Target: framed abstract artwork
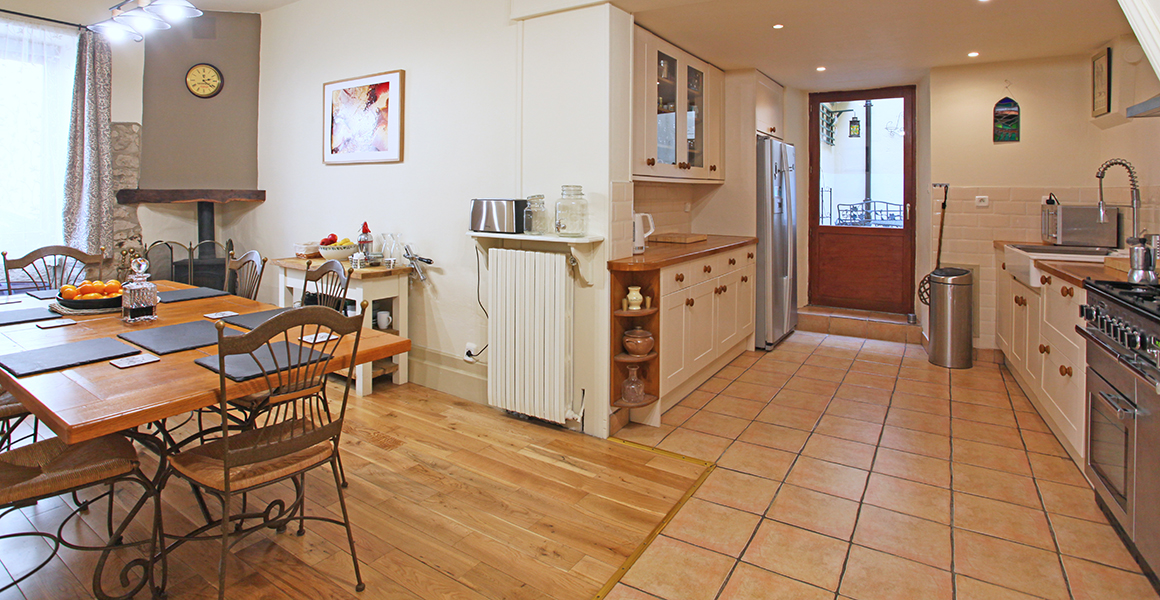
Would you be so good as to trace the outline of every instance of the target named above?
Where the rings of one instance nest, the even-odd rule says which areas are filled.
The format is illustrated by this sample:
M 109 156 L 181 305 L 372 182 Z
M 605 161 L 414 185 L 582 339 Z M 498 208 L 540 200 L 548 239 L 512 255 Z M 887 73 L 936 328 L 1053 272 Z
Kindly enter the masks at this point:
M 1093 56 L 1092 61 L 1092 116 L 1096 117 L 1110 113 L 1111 105 L 1111 48 L 1106 48 Z
M 398 70 L 333 82 L 324 84 L 324 164 L 391 162 L 400 162 L 403 158 L 403 109 L 404 71 Z
M 994 105 L 993 126 L 993 142 L 1020 142 L 1020 108 L 1018 103 L 1010 97 L 1005 97 Z

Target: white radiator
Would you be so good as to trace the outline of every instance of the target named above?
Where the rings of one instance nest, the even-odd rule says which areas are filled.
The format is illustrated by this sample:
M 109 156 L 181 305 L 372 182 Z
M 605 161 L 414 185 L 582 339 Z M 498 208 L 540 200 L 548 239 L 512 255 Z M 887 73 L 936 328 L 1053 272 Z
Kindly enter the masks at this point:
M 488 401 L 490 405 L 553 422 L 563 424 L 572 401 L 573 377 L 572 339 L 573 289 L 565 254 L 492 248 L 488 254 L 490 272 L 488 337 L 491 355 L 488 364 Z

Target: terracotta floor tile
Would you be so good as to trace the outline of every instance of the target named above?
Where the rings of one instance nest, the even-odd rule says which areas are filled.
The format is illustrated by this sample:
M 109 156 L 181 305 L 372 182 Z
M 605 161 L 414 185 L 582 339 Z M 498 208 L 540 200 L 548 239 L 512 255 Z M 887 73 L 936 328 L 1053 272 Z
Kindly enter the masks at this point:
M 814 431 L 827 435 L 869 444 L 877 444 L 883 426 L 872 423 L 830 415 L 824 415 Z
M 1035 431 L 1045 433 L 1051 433 L 1049 426 L 1043 420 L 1038 414 L 1031 412 L 1022 412 L 1016 411 L 1015 415 L 1017 419 L 1019 428 L 1025 430 Z
M 716 392 L 704 391 L 705 386 L 709 384 L 704 384 L 699 389 L 692 392 L 683 399 L 678 405 L 694 409 L 700 409 L 716 396 Z
M 681 429 L 688 429 L 735 440 L 746 428 L 751 422 L 747 419 L 742 419 L 708 411 L 708 406 L 692 416 L 682 425 Z
M 858 353 L 856 349 L 828 346 L 821 346 L 814 352 L 813 356 L 833 358 L 846 361 L 847 365 L 851 364 Z
M 705 406 L 703 410 L 746 420 L 752 420 L 766 407 L 765 403 L 724 395 L 719 395 Z
M 1069 458 L 1062 458 L 1040 454 L 1032 453 L 1027 455 L 1030 461 L 1032 470 L 1036 478 L 1061 483 L 1077 486 L 1089 486 L 1088 482 L 1075 465 Z
M 732 383 L 730 380 L 723 377 L 710 377 L 709 380 L 699 386 L 698 391 L 705 391 L 711 393 L 718 393 L 728 387 L 728 384 Z
M 960 575 L 955 575 L 956 589 L 956 600 L 1036 600 L 1036 597 Z
M 757 362 L 764 353 L 753 352 L 752 355 L 748 352 L 742 354 L 732 361 L 730 362 L 730 366 L 736 366 L 745 369 L 747 369 Z
M 613 437 L 653 447 L 657 446 L 665 437 L 674 431 L 674 426 L 664 424 L 660 427 L 654 427 L 647 425 L 636 423 L 630 423 L 619 430 Z
M 767 510 L 780 484 L 775 481 L 720 468 L 714 470 L 694 495 L 694 497 L 759 515 Z
M 1068 516 L 1106 524 L 1107 519 L 1096 503 L 1094 491 L 1089 487 L 1079 487 L 1041 480 L 1037 482 L 1047 512 L 1054 514 L 1060 514 Z
M 953 401 L 1002 409 L 1011 409 L 1011 403 L 1007 393 L 1004 391 L 988 391 L 962 388 L 952 384 L 951 398 Z
M 897 355 L 878 352 L 871 350 L 865 350 L 858 353 L 856 357 L 859 360 L 863 360 L 869 362 L 874 362 L 898 366 L 902 364 L 903 358 Z
M 845 371 L 849 369 L 853 361 L 852 358 L 844 358 L 824 355 L 817 353 L 813 353 L 805 360 L 804 365 L 809 365 Z
M 951 499 L 950 490 L 888 476 L 873 472 L 869 478 L 864 503 L 949 525 L 951 521 L 950 511 Z
M 778 388 L 737 381 L 735 381 L 723 390 L 721 394 L 764 403 L 768 402 L 778 391 Z
M 902 367 L 899 372 L 899 378 L 935 384 L 949 384 L 950 380 L 950 376 L 948 372 L 944 370 L 920 369 L 909 367 Z
M 1064 556 L 1063 561 L 1075 600 L 1107 600 L 1111 599 L 1156 600 L 1157 596 L 1155 591 L 1143 575 L 1121 571 L 1080 559 Z
M 848 382 L 844 382 L 835 394 L 835 397 L 850 400 L 877 405 L 890 405 L 892 391 L 855 385 Z
M 780 348 L 778 348 L 770 352 L 770 357 L 775 360 L 801 365 L 811 356 L 809 352 L 797 352 Z
M 859 359 L 854 361 L 849 370 L 853 371 L 888 377 L 896 377 L 899 371 L 899 366 L 885 363 L 862 360 Z
M 745 368 L 733 366 L 726 366 L 719 370 L 719 371 L 713 376 L 730 380 L 734 380 L 745 372 Z
M 820 412 L 824 411 L 831 399 L 829 396 L 820 395 L 782 388 L 774 397 L 771 402 L 779 405 Z
M 664 413 L 661 420 L 662 424 L 669 425 L 676 427 L 682 424 L 691 416 L 698 411 L 684 406 L 678 405 L 671 408 Z
M 1048 550 L 1054 551 L 1055 548 L 1046 514 L 1042 511 L 986 498 L 955 492 L 954 497 L 954 526 L 958 529 L 964 529 Z
M 899 379 L 896 384 L 895 391 L 900 392 L 931 397 L 941 399 L 950 399 L 949 385 L 923 382 L 903 379 Z
M 952 463 L 953 477 L 953 490 L 1011 503 L 1035 509 L 1042 509 L 1035 481 L 1031 478 L 996 470 L 983 468 L 961 463 Z
M 622 583 L 618 583 L 606 597 L 606 600 L 663 600 L 653 595 L 645 593 L 630 587 Z
M 762 522 L 756 535 L 741 559 L 745 562 L 832 591 L 837 590 L 849 543 L 841 541 L 809 531 L 767 519 Z
M 788 381 L 792 373 L 788 373 L 773 371 L 768 371 L 752 368 L 738 378 L 737 382 L 754 384 L 774 388 L 780 388 Z
M 890 426 L 886 426 L 882 432 L 881 446 L 894 449 L 946 460 L 951 459 L 951 438 L 940 435 Z
M 677 428 L 655 447 L 686 456 L 709 461 L 716 461 L 724 451 L 732 442 L 732 440 L 683 428 Z
M 957 440 L 960 439 L 1002 446 L 1020 450 L 1024 449 L 1023 439 L 1018 429 L 1010 427 L 960 419 L 953 419 L 951 436 Z
M 872 471 L 937 487 L 949 488 L 951 484 L 951 465 L 950 461 L 895 450 L 887 448 L 879 448 Z
M 831 396 L 837 391 L 839 384 L 834 382 L 824 381 L 804 377 L 799 374 L 795 374 L 785 385 L 785 389 L 795 390 L 812 394 L 827 396 Z
M 819 434 L 811 435 L 801 454 L 803 455 L 868 471 L 873 463 L 876 450 L 875 446 Z
M 898 408 L 949 417 L 950 413 L 950 400 L 938 399 L 899 392 L 895 392 L 892 397 L 891 404 L 891 408 Z
M 829 368 L 806 364 L 804 365 L 796 372 L 795 377 L 803 377 L 830 382 L 841 382 L 846 376 L 847 370 Z
M 758 371 L 772 373 L 779 373 L 785 375 L 792 375 L 801 365 L 800 363 L 788 362 L 777 360 L 773 355 L 767 355 L 752 366 L 748 372 Z
M 718 466 L 769 479 L 782 480 L 788 472 L 796 456 L 792 453 L 738 441 L 733 443 L 717 461 Z
M 956 387 L 964 389 L 971 389 L 981 391 L 998 392 L 1006 395 L 1006 390 L 1002 376 L 996 372 L 993 374 L 966 374 L 960 375 L 957 373 L 952 374 L 951 383 Z
M 1070 458 L 1070 456 L 1054 435 L 1050 433 L 1044 433 L 1033 431 L 1023 431 L 1023 439 L 1028 451 L 1037 453 L 1050 455 L 1065 458 Z
M 833 593 L 742 562 L 738 564 L 720 596 L 720 600 L 752 600 L 758 598 L 770 600 L 832 600 Z
M 863 338 L 854 336 L 848 336 L 840 334 L 832 334 L 825 337 L 821 342 L 819 348 L 823 348 L 827 347 L 834 348 L 844 348 L 857 350 L 863 346 L 867 340 Z
M 880 424 L 884 422 L 888 407 L 838 398 L 834 398 L 826 409 L 827 414 Z
M 797 460 L 786 479 L 786 483 L 853 500 L 860 500 L 865 489 L 868 472 L 862 470 L 819 460 L 803 456 Z
M 951 411 L 954 418 L 1010 427 L 1018 427 L 1012 410 L 995 408 L 958 402 L 952 402 Z
M 892 406 L 887 416 L 886 424 L 895 427 L 926 432 L 942 436 L 949 436 L 951 432 L 949 417 L 906 409 Z
M 1111 525 L 1104 524 L 1058 515 L 1049 515 L 1060 550 L 1063 554 L 1072 556 L 1133 572 L 1141 572 L 1139 567 Z
M 947 370 L 946 368 L 935 365 L 929 362 L 927 354 L 918 346 L 912 351 L 909 347 L 901 362 L 901 366 L 910 368 L 934 370 Z
M 951 573 L 895 556 L 855 545 L 851 550 L 849 559 L 840 590 L 842 594 L 851 598 L 881 600 L 949 600 L 953 597 Z
M 848 541 L 853 533 L 859 510 L 858 502 L 791 485 L 785 484 L 781 488 L 766 516 L 779 521 L 826 535 Z
M 676 516 L 665 526 L 664 535 L 710 550 L 738 558 L 752 536 L 761 520 L 761 516 L 693 498 L 683 506 Z
M 953 447 L 953 461 L 1029 476 L 1032 475 L 1026 452 L 1015 449 L 964 440 L 955 440 Z
M 1016 411 L 1017 415 L 1024 413 L 1032 414 L 1038 417 L 1038 411 L 1032 403 L 1026 396 L 1011 394 L 1011 400 L 1012 408 Z
M 844 382 L 855 385 L 882 390 L 893 390 L 896 382 L 896 378 L 891 376 L 883 376 L 860 372 L 850 372 Z
M 784 406 L 771 401 L 754 420 L 807 431 L 812 431 L 822 414 L 822 410 L 809 410 Z
M 730 557 L 703 549 L 662 535 L 656 538 L 622 579 L 622 583 L 669 600 L 710 600 L 714 598 L 735 563 Z
M 739 441 L 750 443 L 791 452 L 800 452 L 810 434 L 804 431 L 761 422 L 754 422 L 738 437 Z
M 954 535 L 955 567 L 957 573 L 1050 600 L 1068 600 L 1069 596 L 1057 554 L 1023 545 L 958 529 Z
M 852 542 L 856 544 L 949 571 L 951 567 L 951 530 L 950 526 L 868 505 L 862 508 Z
M 883 354 L 898 356 L 902 356 L 906 348 L 906 344 L 897 342 L 873 339 L 866 340 L 862 347 L 865 351 L 871 351 Z M 870 316 L 873 318 L 879 318 L 890 317 L 889 322 L 905 323 L 907 318 L 903 315 L 894 315 L 890 313 L 878 313 Z

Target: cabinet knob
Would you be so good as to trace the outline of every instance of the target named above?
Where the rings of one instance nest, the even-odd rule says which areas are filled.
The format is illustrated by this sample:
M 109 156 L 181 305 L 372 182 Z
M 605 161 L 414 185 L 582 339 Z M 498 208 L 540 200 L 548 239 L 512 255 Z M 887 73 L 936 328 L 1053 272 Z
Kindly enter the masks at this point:
M 675 276 L 675 280 L 678 282 L 682 282 L 685 280 L 685 276 L 681 273 L 677 273 Z
M 776 127 L 769 127 L 769 132 L 772 133 L 776 133 Z
M 656 159 L 651 157 L 646 159 L 646 164 L 649 166 L 655 166 L 656 162 Z
M 736 265 L 736 259 L 734 258 L 729 258 L 728 262 L 730 266 Z
M 1040 353 L 1043 354 L 1050 354 L 1050 346 L 1048 345 L 1040 344 L 1038 348 Z
M 749 259 L 753 259 L 755 255 L 754 254 L 753 252 L 748 252 L 747 254 L 747 258 Z
M 1068 286 L 1062 286 L 1060 290 L 1061 296 L 1066 297 L 1074 297 L 1074 287 Z
M 712 269 L 711 265 L 706 265 L 703 267 L 704 273 L 711 273 Z
M 741 280 L 742 283 L 747 283 L 748 281 L 748 276 L 742 276 L 740 280 Z
M 1073 373 L 1072 367 L 1067 367 L 1060 365 L 1059 370 L 1060 376 L 1071 377 Z
M 717 166 L 715 165 L 710 165 L 709 170 L 709 171 L 713 172 L 717 171 Z
M 1019 304 L 1020 306 L 1020 300 L 1018 295 L 1015 295 L 1013 299 L 1014 304 L 1018 306 Z
M 1001 263 L 1001 268 L 1002 270 L 1006 270 L 1005 262 Z
M 686 306 L 693 307 L 696 301 L 692 298 L 687 298 L 685 304 L 686 302 Z
M 1051 276 L 1047 275 L 1041 275 L 1040 280 L 1041 285 L 1050 285 L 1052 281 L 1052 280 Z
M 716 287 L 714 290 L 714 294 L 716 295 L 720 295 L 722 292 L 722 288 L 720 287 Z
M 721 291 L 722 293 L 726 293 L 728 288 L 727 289 L 727 285 L 723 285 L 722 287 L 721 285 Z

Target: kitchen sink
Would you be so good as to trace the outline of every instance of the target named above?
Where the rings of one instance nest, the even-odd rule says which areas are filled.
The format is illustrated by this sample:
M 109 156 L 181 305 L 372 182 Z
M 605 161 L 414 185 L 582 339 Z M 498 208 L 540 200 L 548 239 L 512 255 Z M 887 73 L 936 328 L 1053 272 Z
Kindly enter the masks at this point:
M 1102 263 L 1105 256 L 1114 253 L 1115 249 L 1089 247 L 1039 245 L 1028 244 L 1019 245 L 1005 245 L 1004 252 L 1004 259 L 1007 271 L 1019 281 L 1028 287 L 1037 288 L 1041 287 L 1040 277 L 1043 273 L 1033 264 L 1037 260 L 1049 260 L 1060 261 Z

